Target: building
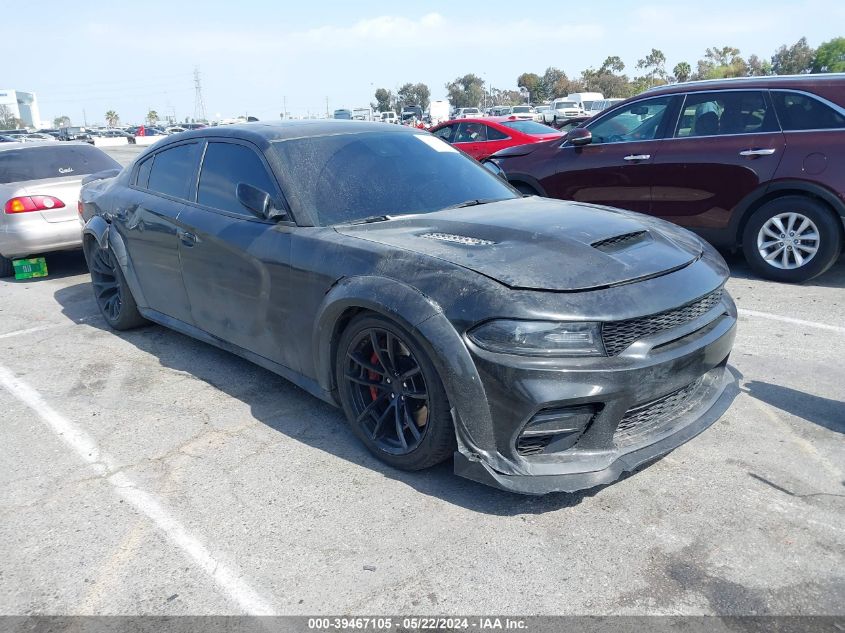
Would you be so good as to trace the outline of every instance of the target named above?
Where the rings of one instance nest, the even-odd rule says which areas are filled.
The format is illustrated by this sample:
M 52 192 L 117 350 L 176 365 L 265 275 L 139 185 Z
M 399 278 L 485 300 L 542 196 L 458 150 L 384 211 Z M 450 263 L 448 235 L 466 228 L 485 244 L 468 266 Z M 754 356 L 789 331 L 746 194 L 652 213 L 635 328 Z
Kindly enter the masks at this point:
M 41 120 L 35 93 L 24 92 L 12 89 L 0 89 L 0 107 L 6 106 L 14 117 L 22 120 L 25 127 L 37 128 L 41 127 Z

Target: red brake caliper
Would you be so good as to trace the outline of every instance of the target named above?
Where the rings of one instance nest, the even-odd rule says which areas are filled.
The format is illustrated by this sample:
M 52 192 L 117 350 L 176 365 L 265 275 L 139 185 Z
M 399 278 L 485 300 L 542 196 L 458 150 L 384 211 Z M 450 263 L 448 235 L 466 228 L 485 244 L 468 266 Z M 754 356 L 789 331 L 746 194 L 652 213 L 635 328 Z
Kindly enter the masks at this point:
M 380 376 L 378 373 L 368 369 L 368 378 L 371 380 L 378 380 Z M 374 350 L 371 356 L 370 361 L 372 364 L 378 366 L 379 363 L 378 356 Z M 375 401 L 378 396 L 378 390 L 373 386 L 370 387 L 370 392 L 372 400 Z

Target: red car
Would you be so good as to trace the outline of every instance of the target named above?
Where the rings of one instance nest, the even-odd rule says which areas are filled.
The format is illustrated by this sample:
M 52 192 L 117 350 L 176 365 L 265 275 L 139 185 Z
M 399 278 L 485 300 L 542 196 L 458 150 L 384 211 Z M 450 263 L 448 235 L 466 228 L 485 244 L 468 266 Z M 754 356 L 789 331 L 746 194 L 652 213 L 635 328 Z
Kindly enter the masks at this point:
M 483 118 L 468 118 L 446 122 L 432 129 L 431 133 L 454 145 L 477 160 L 481 160 L 504 148 L 540 142 L 561 137 L 562 133 L 550 127 L 531 120 L 521 120 L 512 116 Z

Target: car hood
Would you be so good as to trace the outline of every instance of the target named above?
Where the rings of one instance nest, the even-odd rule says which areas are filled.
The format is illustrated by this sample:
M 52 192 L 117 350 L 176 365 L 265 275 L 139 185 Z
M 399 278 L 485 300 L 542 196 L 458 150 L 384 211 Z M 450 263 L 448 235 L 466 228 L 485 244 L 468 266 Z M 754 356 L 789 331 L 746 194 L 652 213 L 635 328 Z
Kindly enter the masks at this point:
M 335 230 L 342 234 L 411 251 L 445 260 L 491 278 L 512 288 L 566 292 L 601 288 L 627 283 L 668 273 L 690 264 L 702 255 L 702 243 L 690 233 L 661 221 L 631 212 L 586 204 L 530 197 L 469 207 L 403 217 L 392 220 L 368 224 L 335 226 Z

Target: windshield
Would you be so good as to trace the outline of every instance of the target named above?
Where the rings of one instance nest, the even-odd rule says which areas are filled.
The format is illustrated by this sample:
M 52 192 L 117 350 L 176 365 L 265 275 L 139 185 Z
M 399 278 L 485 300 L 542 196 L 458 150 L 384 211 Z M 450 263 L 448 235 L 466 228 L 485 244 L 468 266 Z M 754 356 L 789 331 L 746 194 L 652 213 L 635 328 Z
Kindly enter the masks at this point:
M 523 133 L 533 135 L 545 135 L 558 133 L 556 130 L 540 123 L 530 120 L 524 120 L 520 121 L 506 121 L 501 123 L 501 125 L 511 128 Z
M 574 102 L 557 102 L 559 103 L 555 104 L 555 109 L 563 109 L 576 108 L 579 106 Z
M 519 197 L 506 183 L 443 141 L 428 134 L 412 134 L 389 132 L 363 132 L 299 138 L 274 142 L 273 147 L 284 167 L 280 174 L 287 198 L 294 209 L 309 215 L 321 226 L 351 222 L 373 216 L 427 213 L 472 200 L 499 200 Z
M 0 152 L 0 183 L 5 184 L 16 182 L 54 178 L 86 175 L 110 169 L 120 168 L 120 164 L 101 151 L 88 145 L 55 143 L 48 146 L 34 146 L 29 148 Z
M 585 110 L 589 110 L 594 102 L 592 101 L 584 101 L 583 100 L 582 105 Z
M 516 106 L 511 110 L 514 112 L 529 112 L 531 111 L 531 107 L 529 106 Z

